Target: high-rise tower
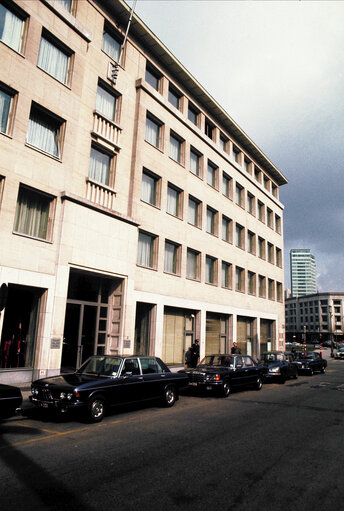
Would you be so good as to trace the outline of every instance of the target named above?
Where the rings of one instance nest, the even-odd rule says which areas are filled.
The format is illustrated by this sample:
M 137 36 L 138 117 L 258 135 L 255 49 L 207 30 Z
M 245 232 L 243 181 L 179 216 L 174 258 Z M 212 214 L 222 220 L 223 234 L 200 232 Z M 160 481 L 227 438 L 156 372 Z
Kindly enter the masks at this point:
M 310 249 L 290 249 L 290 264 L 291 286 L 291 291 L 292 297 L 294 297 L 316 293 L 316 272 L 315 257 L 310 253 Z

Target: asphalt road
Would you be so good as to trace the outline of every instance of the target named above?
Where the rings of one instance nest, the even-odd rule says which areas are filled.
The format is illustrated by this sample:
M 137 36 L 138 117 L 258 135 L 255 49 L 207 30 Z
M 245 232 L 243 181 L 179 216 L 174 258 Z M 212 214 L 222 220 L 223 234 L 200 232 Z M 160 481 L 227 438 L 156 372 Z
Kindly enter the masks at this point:
M 81 510 L 85 511 L 106 510 L 229 510 L 319 511 L 343 508 L 344 497 L 343 478 L 344 362 L 330 360 L 326 375 L 301 376 L 284 384 L 266 384 L 261 391 L 245 390 L 232 393 L 228 398 L 202 397 L 190 394 L 183 395 L 173 408 L 165 409 L 155 405 L 118 408 L 100 424 L 90 425 L 74 418 L 59 420 L 42 416 L 15 417 L 0 423 L 0 510 Z

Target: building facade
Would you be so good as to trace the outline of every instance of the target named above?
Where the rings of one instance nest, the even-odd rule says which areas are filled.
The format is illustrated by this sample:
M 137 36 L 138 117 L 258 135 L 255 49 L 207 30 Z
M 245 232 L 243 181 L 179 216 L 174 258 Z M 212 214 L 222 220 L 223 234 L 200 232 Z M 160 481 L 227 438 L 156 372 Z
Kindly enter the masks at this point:
M 299 342 L 303 341 L 310 342 L 313 340 L 323 341 L 328 340 L 343 340 L 344 336 L 343 314 L 344 293 L 331 293 L 319 293 L 298 297 L 292 297 L 285 300 L 286 324 L 286 340 L 291 342 L 295 341 Z
M 134 13 L 126 45 L 124 41 L 131 8 L 121 0 L 0 0 L 0 148 L 2 156 L 0 163 L 1 208 L 0 213 L 1 260 L 0 275 L 3 308 L 0 319 L 0 381 L 19 382 L 74 369 L 92 353 L 155 354 L 171 365 L 183 365 L 185 350 L 198 337 L 201 354 L 228 351 L 235 339 L 244 352 L 257 356 L 262 349 L 284 347 L 283 254 L 283 206 L 279 199 L 279 187 L 288 180 Z
M 316 270 L 315 257 L 311 254 L 309 249 L 290 249 L 290 265 L 291 287 L 291 296 L 294 297 L 317 293 L 316 278 Z

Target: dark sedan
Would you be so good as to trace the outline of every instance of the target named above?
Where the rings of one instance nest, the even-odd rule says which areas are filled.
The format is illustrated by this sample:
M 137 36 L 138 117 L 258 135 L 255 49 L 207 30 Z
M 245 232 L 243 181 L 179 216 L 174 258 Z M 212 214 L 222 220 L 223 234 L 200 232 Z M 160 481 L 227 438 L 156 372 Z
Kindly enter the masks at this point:
M 215 392 L 224 397 L 228 396 L 232 388 L 236 387 L 253 385 L 258 391 L 262 388 L 263 380 L 263 375 L 267 369 L 258 365 L 250 356 L 246 355 L 215 354 L 206 356 L 199 364 L 196 368 L 182 370 L 181 373 L 187 374 L 189 381 L 189 385 L 199 389 L 216 391 Z
M 325 369 L 327 366 L 327 361 L 321 357 L 321 355 L 317 352 L 297 352 L 296 355 L 295 362 L 297 365 L 299 373 L 304 372 L 312 376 L 314 372 L 318 372 L 325 373 Z
M 22 403 L 22 396 L 21 391 L 18 387 L 2 384 L 0 384 L 0 417 L 1 419 L 10 417 L 15 415 L 17 409 L 19 409 Z
M 262 353 L 260 358 L 259 363 L 268 369 L 264 377 L 265 380 L 275 380 L 284 383 L 288 378 L 292 378 L 296 379 L 298 376 L 298 368 L 293 356 L 291 353 L 279 351 L 272 351 L 268 352 Z
M 179 389 L 186 386 L 188 382 L 186 375 L 171 372 L 161 359 L 154 357 L 131 356 L 91 356 L 80 368 L 77 372 L 38 380 L 32 383 L 30 400 L 33 404 L 43 409 L 51 409 L 63 412 L 75 409 L 79 409 L 86 412 L 90 422 L 98 422 L 102 420 L 108 407 L 121 404 L 158 399 L 167 407 L 173 406 L 178 397 Z
M 337 352 L 336 352 L 334 357 L 335 359 L 339 359 L 344 360 L 344 347 L 340 347 Z

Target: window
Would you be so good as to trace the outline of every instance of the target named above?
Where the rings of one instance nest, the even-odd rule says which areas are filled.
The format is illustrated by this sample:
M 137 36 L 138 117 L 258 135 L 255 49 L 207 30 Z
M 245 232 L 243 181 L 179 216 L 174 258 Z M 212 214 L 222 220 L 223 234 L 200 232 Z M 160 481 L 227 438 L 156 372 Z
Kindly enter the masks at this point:
M 274 246 L 270 243 L 268 241 L 268 262 L 274 264 Z
M 209 284 L 217 284 L 217 278 L 216 273 L 217 265 L 217 261 L 216 259 L 212 257 L 207 255 L 206 257 L 205 272 L 205 282 Z
M 156 69 L 149 63 L 147 61 L 145 77 L 146 82 L 150 84 L 156 91 L 159 91 L 160 79 L 161 81 L 162 76 L 160 72 Z
M 255 247 L 256 241 L 256 237 L 254 233 L 250 231 L 248 231 L 247 236 L 247 240 L 248 246 L 247 248 L 249 253 L 254 254 L 256 253 L 256 245 Z
M 244 249 L 244 227 L 238 224 L 236 224 L 236 246 L 242 249 Z
M 217 217 L 217 212 L 208 206 L 207 209 L 207 222 L 206 229 L 208 233 L 215 235 L 217 235 L 217 221 L 216 223 Z
M 282 267 L 282 250 L 276 247 L 276 264 L 277 266 Z
M 188 118 L 191 122 L 197 126 L 198 126 L 198 117 L 200 113 L 200 111 L 193 105 L 189 102 L 188 109 Z
M 250 214 L 255 215 L 255 197 L 249 192 L 247 192 L 247 209 Z
M 72 12 L 72 0 L 58 0 L 58 1 L 62 6 L 64 8 L 69 12 Z
M 273 183 L 272 184 L 272 195 L 276 198 L 278 198 L 278 186 Z
M 182 94 L 170 84 L 168 94 L 168 99 L 171 104 L 177 109 L 180 109 L 180 99 L 182 95 Z
M 184 141 L 177 135 L 171 131 L 170 136 L 170 157 L 175 161 L 181 164 L 183 163 L 183 143 Z
M 206 136 L 213 140 L 214 138 L 215 131 L 215 127 L 213 123 L 210 120 L 206 118 L 205 121 L 205 132 Z
M 226 262 L 222 262 L 221 282 L 221 285 L 223 288 L 230 289 L 232 288 L 232 266 L 231 264 Z
M 232 187 L 232 178 L 225 173 L 223 171 L 222 180 L 222 194 L 229 198 L 232 198 L 232 192 L 233 194 Z
M 220 149 L 224 152 L 228 153 L 229 149 L 229 140 L 225 135 L 221 133 L 220 136 L 219 141 L 220 145 Z
M 211 186 L 215 188 L 217 188 L 217 181 L 218 171 L 218 167 L 209 161 L 208 160 L 207 173 L 207 183 Z
M 244 292 L 245 288 L 244 273 L 244 269 L 239 267 L 236 267 L 236 291 L 239 291 Z
M 258 240 L 258 256 L 263 259 L 265 259 L 265 240 L 263 238 L 259 237 Z
M 12 130 L 12 123 L 14 107 L 14 100 L 16 92 L 9 88 L 4 84 L 0 83 L 0 133 L 10 134 Z
M 248 271 L 247 277 L 248 279 L 248 293 L 252 295 L 256 295 L 256 275 L 254 272 Z
M 278 282 L 276 283 L 277 295 L 277 300 L 281 302 L 282 300 L 283 302 L 283 288 L 282 283 Z M 312 320 L 313 322 L 313 319 Z
M 176 275 L 180 273 L 179 264 L 179 256 L 180 247 L 181 246 L 169 241 L 165 241 L 165 249 L 164 270 L 165 272 Z
M 227 217 L 223 215 L 222 216 L 222 240 L 232 243 L 232 220 Z
M 157 237 L 153 235 L 143 232 L 139 232 L 138 247 L 138 253 L 137 264 L 149 268 L 155 268 L 155 263 L 157 247 L 156 248 L 157 242 Z
M 200 272 L 199 262 L 200 258 L 200 253 L 191 249 L 187 248 L 187 278 L 195 280 L 199 280 Z
M 28 236 L 45 240 L 50 240 L 52 236 L 52 225 L 54 209 L 54 201 L 52 197 L 44 193 L 24 186 L 20 186 L 18 195 L 14 226 L 14 231 Z
M 275 217 L 275 229 L 277 233 L 281 234 L 281 217 L 276 214 Z
M 260 183 L 261 183 L 261 178 L 262 174 L 260 170 L 256 167 L 255 166 L 254 172 L 254 176 L 256 180 Z
M 69 77 L 70 59 L 72 52 L 64 45 L 49 33 L 43 29 L 41 38 L 37 66 L 59 81 L 64 84 L 69 84 Z
M 45 109 L 35 104 L 32 104 L 29 121 L 26 142 L 30 145 L 37 148 L 46 153 L 58 158 L 61 158 L 62 140 L 62 126 L 64 121 Z
M 259 276 L 259 297 L 265 298 L 266 296 L 266 279 L 264 276 L 260 275 Z
M 146 125 L 145 140 L 154 146 L 158 148 L 160 148 L 162 135 L 161 134 L 161 123 L 155 119 L 147 113 L 146 121 Z
M 245 157 L 244 158 L 244 168 L 247 173 L 251 174 L 251 169 L 250 164 L 251 164 L 250 160 Z
M 268 279 L 268 297 L 270 300 L 274 300 L 275 298 L 275 283 L 272 279 Z
M 96 111 L 111 121 L 115 121 L 116 109 L 116 105 L 117 97 L 100 84 L 99 83 L 97 88 L 96 103 Z
M 4 6 L 5 5 L 0 4 L 0 40 L 8 46 L 17 52 L 21 52 L 23 48 L 23 40 L 24 36 L 25 20 L 26 16 L 24 12 L 20 13 L 16 11 L 16 14 L 11 10 Z
M 261 222 L 265 222 L 265 208 L 264 204 L 260 201 L 258 199 L 258 218 Z
M 181 217 L 182 215 L 182 191 L 169 183 L 168 185 L 167 194 L 167 207 L 166 209 L 168 213 L 176 217 Z
M 267 208 L 267 225 L 271 228 L 273 229 L 273 213 L 271 209 L 269 208 Z
M 160 206 L 160 178 L 156 175 L 149 171 L 143 168 L 142 178 L 141 195 L 141 200 L 150 204 L 154 206 Z
M 190 171 L 197 176 L 201 176 L 201 154 L 197 152 L 194 148 L 190 148 Z
M 270 186 L 271 182 L 268 177 L 264 175 L 264 188 L 268 191 L 270 191 Z
M 111 160 L 111 156 L 104 152 L 92 146 L 90 156 L 90 162 L 88 176 L 91 179 L 106 186 L 114 185 L 110 182 Z
M 235 161 L 236 162 L 240 164 L 240 153 L 241 153 L 240 149 L 235 146 L 233 146 L 233 157 Z
M 193 197 L 189 196 L 188 211 L 188 222 L 193 225 L 197 227 L 201 227 L 201 202 Z
M 110 30 L 106 28 L 104 28 L 102 44 L 102 50 L 111 58 L 116 62 L 119 62 L 120 55 L 121 49 L 121 44 L 120 39 L 116 37 L 112 34 L 110 34 Z
M 240 206 L 240 207 L 244 207 L 243 190 L 244 190 L 242 186 L 237 183 L 236 186 L 236 204 Z

